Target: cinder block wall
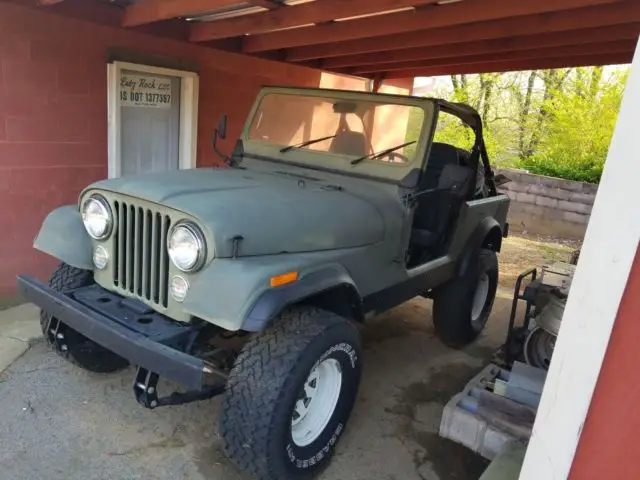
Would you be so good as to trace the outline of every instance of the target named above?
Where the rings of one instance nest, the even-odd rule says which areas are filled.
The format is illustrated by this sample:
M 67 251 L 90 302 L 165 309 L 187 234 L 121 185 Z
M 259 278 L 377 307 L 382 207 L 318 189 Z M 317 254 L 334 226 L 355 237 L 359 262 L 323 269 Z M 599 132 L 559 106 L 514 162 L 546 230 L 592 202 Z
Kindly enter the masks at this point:
M 579 182 L 531 174 L 515 170 L 497 169 L 495 173 L 501 173 L 513 180 L 499 188 L 500 192 L 507 194 L 512 201 L 509 213 L 509 222 L 513 231 L 553 236 L 555 237 L 581 240 L 584 236 L 597 190 L 598 185 Z

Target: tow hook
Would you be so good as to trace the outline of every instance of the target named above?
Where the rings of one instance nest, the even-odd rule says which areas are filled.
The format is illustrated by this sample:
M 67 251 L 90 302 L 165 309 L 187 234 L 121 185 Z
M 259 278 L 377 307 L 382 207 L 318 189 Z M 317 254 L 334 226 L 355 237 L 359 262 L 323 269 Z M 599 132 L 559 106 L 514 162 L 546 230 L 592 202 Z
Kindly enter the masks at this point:
M 212 398 L 223 393 L 226 386 L 226 380 L 221 380 L 215 383 L 206 386 L 200 390 L 196 390 L 184 392 L 175 392 L 165 397 L 158 397 L 158 387 L 159 375 L 139 366 L 133 385 L 134 396 L 139 403 L 150 410 L 160 406 L 175 405 L 179 405 Z

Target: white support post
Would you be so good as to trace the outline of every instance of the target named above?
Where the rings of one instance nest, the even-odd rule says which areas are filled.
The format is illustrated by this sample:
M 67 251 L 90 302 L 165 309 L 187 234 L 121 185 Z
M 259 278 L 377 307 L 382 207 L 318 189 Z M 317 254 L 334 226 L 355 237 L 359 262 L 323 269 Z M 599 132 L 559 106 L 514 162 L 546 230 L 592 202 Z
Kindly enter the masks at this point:
M 640 121 L 640 50 L 636 50 L 622 105 L 573 282 L 533 431 L 520 476 L 520 480 L 539 480 L 566 479 L 569 474 L 604 358 L 621 300 L 640 240 L 640 208 L 637 173 L 640 162 L 640 155 L 637 144 Z

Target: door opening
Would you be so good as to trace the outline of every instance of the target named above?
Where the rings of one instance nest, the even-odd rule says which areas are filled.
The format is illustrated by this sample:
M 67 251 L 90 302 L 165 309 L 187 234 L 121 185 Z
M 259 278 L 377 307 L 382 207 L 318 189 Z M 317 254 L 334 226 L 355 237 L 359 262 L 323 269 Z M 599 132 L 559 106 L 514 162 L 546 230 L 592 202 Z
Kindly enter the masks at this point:
M 121 62 L 108 63 L 108 79 L 109 151 L 108 178 L 134 174 L 157 172 L 177 169 L 194 168 L 196 164 L 198 90 L 198 78 L 197 73 Z

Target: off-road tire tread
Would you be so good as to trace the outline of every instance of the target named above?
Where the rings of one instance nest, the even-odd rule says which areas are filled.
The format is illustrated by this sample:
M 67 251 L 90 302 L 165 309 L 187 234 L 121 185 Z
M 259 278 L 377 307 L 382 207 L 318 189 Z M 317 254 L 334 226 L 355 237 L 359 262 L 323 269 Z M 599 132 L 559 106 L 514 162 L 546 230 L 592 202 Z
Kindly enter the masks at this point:
M 128 366 L 128 362 L 124 359 L 114 353 L 107 350 L 88 339 L 84 340 L 98 347 L 97 353 L 93 358 L 90 364 L 79 361 L 70 351 L 62 352 L 50 345 L 55 352 L 71 363 L 81 368 L 97 373 L 112 373 L 123 369 Z M 61 262 L 57 267 L 52 274 L 48 283 L 51 288 L 62 293 L 88 285 L 93 282 L 93 272 L 77 268 Z M 41 310 L 40 315 L 40 323 L 44 338 L 47 339 L 47 334 L 46 329 L 49 319 L 49 315 L 45 312 Z
M 476 268 L 470 269 L 461 276 L 451 281 L 438 289 L 434 293 L 433 322 L 437 335 L 444 344 L 453 348 L 461 348 L 473 341 L 480 332 L 475 331 L 471 325 L 470 320 L 465 310 L 468 306 L 460 300 L 467 297 L 467 301 L 473 301 L 473 295 L 469 295 L 469 288 L 473 288 L 477 282 L 476 269 L 482 265 L 488 268 L 495 268 L 496 274 L 496 285 L 498 281 L 498 262 L 496 252 L 486 249 L 480 249 L 478 261 Z
M 274 419 L 273 413 L 281 392 L 294 387 L 286 384 L 301 352 L 318 336 L 323 335 L 335 328 L 353 328 L 358 339 L 357 328 L 348 320 L 327 311 L 312 307 L 298 307 L 285 311 L 274 326 L 256 335 L 247 343 L 238 357 L 229 377 L 225 394 L 222 401 L 220 431 L 224 441 L 225 454 L 241 469 L 246 472 L 253 478 L 264 480 L 284 480 L 278 472 L 272 471 L 268 447 Z

